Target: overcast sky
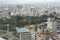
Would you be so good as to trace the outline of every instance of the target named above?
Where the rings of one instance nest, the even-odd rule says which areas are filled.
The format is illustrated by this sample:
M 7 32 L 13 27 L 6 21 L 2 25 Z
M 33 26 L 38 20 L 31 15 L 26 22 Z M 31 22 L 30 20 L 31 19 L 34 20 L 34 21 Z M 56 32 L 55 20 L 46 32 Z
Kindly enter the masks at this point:
M 0 0 L 0 4 L 4 3 L 5 5 L 5 3 L 10 4 L 20 4 L 31 3 L 37 3 L 48 2 L 60 2 L 60 0 Z

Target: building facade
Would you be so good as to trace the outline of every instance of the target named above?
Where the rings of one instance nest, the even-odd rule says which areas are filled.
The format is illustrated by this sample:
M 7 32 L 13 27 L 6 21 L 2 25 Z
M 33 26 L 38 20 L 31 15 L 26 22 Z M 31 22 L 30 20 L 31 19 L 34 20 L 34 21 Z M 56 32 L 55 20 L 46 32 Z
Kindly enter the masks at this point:
M 48 23 L 47 28 L 51 30 L 49 31 L 51 31 L 55 33 L 60 34 L 60 14 L 58 13 L 51 13 L 53 14 L 49 14 L 48 21 Z

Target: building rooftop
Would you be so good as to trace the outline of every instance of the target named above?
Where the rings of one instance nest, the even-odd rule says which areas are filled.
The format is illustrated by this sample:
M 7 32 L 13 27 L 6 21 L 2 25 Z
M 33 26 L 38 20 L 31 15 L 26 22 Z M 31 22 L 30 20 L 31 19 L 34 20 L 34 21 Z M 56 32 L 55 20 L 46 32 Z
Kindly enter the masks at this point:
M 29 29 L 25 28 L 16 28 L 17 32 L 19 33 L 26 32 L 30 32 Z
M 42 32 L 39 36 L 44 37 L 48 36 L 47 35 L 47 34 Z

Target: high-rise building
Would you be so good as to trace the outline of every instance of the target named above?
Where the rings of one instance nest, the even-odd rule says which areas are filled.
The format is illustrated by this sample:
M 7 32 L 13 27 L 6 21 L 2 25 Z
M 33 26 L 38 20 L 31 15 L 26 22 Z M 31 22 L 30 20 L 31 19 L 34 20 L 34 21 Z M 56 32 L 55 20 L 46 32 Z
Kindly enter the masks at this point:
M 10 17 L 10 12 L 9 11 L 1 10 L 0 11 L 0 19 L 7 18 L 9 19 Z
M 60 34 L 60 14 L 58 13 L 57 13 L 53 12 L 55 13 L 50 14 L 48 18 L 48 23 L 47 28 L 51 29 L 49 30 L 55 33 L 56 35 L 56 33 L 59 34 Z

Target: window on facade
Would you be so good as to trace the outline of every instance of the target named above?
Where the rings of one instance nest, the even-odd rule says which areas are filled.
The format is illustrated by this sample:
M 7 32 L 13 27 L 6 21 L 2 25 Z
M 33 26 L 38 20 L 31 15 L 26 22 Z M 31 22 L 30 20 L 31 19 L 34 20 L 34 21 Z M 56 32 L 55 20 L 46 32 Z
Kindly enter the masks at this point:
M 60 30 L 60 27 L 57 27 L 58 30 Z

